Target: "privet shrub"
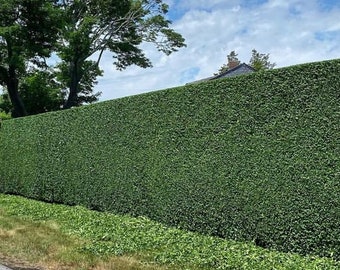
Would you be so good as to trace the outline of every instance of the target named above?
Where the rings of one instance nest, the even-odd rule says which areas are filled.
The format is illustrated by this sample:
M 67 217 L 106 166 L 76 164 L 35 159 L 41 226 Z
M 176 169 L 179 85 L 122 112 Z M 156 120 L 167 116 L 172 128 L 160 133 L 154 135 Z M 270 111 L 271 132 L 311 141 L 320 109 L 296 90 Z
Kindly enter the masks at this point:
M 340 259 L 340 94 L 340 59 L 307 64 L 231 78 L 223 79 L 130 97 L 65 111 L 5 121 L 0 131 L 0 192 L 19 194 L 27 197 L 53 202 L 84 205 L 92 209 L 147 216 L 170 225 L 236 240 L 253 241 L 260 246 L 304 254 L 316 254 Z

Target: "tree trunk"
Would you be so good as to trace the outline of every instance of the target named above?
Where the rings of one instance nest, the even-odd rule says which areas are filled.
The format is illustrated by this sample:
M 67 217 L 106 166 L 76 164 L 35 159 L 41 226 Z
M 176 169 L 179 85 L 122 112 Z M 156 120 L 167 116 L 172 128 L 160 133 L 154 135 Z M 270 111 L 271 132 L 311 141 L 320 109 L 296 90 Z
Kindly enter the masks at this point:
M 70 80 L 69 91 L 69 95 L 65 103 L 64 104 L 63 109 L 68 109 L 74 106 L 77 106 L 78 104 L 78 100 L 77 102 L 78 96 L 78 92 L 80 79 L 79 70 L 78 61 L 74 61 L 74 62 L 70 64 Z
M 5 77 L 5 83 L 7 87 L 8 94 L 14 109 L 12 113 L 12 117 L 16 118 L 18 117 L 22 117 L 27 115 L 27 112 L 24 105 L 19 93 L 19 81 L 17 77 L 17 66 L 14 64 L 17 64 L 17 61 L 13 60 L 15 59 L 13 49 L 13 47 L 10 39 L 6 39 L 7 45 L 8 60 L 7 58 L 8 66 L 8 72 Z
M 20 96 L 18 88 L 18 79 L 16 75 L 15 68 L 12 66 L 10 66 L 8 72 L 7 88 L 10 99 L 14 108 L 14 110 L 11 116 L 15 118 L 20 117 L 27 116 L 27 112 L 25 108 L 24 104 Z

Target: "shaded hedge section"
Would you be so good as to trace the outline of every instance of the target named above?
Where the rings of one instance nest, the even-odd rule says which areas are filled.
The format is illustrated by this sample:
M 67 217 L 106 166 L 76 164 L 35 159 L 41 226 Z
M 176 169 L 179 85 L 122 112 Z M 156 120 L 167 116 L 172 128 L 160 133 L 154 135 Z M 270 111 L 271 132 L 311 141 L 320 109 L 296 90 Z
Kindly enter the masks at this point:
M 23 195 L 35 199 L 72 205 L 83 205 L 92 209 L 139 216 L 146 216 L 166 224 L 230 239 L 255 242 L 259 246 L 304 254 L 315 254 L 340 260 L 340 59 L 295 66 L 231 78 L 190 85 L 101 103 L 70 110 L 5 121 L 0 131 L 0 192 Z

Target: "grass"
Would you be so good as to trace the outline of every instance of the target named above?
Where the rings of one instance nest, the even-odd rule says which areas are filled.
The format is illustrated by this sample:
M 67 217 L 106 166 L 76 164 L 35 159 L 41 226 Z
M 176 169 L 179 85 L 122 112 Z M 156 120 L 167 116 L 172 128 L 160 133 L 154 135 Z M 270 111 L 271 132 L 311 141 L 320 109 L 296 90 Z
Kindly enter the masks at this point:
M 85 241 L 62 232 L 59 226 L 53 222 L 34 221 L 19 217 L 14 217 L 4 213 L 4 211 L 0 211 L 0 239 L 1 243 L 0 252 L 0 261 L 9 266 L 27 268 L 29 269 L 42 267 L 46 269 L 95 269 L 99 270 L 104 269 L 146 269 L 150 270 L 155 269 L 163 269 L 154 265 L 149 265 L 144 263 L 133 257 L 125 256 L 118 257 L 116 256 L 101 256 L 87 252 L 82 251 L 83 246 L 87 244 Z
M 266 269 L 340 269 L 340 263 L 328 258 L 324 258 L 285 253 L 260 248 L 251 243 L 229 241 L 218 238 L 167 227 L 143 217 L 135 218 L 91 211 L 79 206 L 74 207 L 45 203 L 31 200 L 20 197 L 0 194 L 0 260 L 6 261 L 13 265 L 18 263 L 28 266 L 39 266 L 45 269 L 149 269 Z

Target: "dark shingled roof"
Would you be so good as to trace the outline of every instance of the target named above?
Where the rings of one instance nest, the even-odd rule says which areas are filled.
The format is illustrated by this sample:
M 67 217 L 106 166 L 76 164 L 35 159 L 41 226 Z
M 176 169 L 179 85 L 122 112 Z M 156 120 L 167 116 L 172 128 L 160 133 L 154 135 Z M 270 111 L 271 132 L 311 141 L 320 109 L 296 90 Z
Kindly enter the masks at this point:
M 220 78 L 236 76 L 245 74 L 255 72 L 255 69 L 252 67 L 244 63 L 241 64 L 227 71 L 215 76 L 211 77 L 210 76 L 210 80 L 212 80 Z
M 190 83 L 188 84 L 194 83 L 198 83 L 200 82 L 213 80 L 221 78 L 237 76 L 249 73 L 251 73 L 255 72 L 255 69 L 248 65 L 244 63 L 241 64 L 220 74 L 214 76 L 199 80 Z

